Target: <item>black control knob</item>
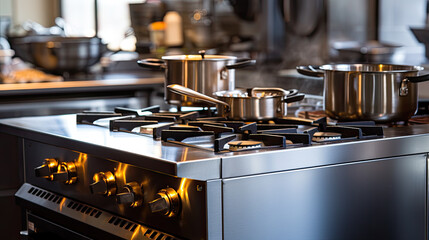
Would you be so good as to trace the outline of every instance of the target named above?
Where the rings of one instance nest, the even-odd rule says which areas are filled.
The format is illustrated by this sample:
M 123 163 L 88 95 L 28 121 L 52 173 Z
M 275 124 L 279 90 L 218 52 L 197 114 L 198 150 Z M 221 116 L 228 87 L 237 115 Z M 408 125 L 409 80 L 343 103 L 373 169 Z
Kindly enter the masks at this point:
M 117 194 L 116 197 L 118 203 L 127 205 L 131 207 L 138 207 L 142 205 L 143 199 L 143 193 L 141 188 L 139 184 L 135 182 L 130 182 L 124 186 L 120 193 Z
M 94 174 L 93 179 L 94 182 L 89 186 L 92 194 L 100 194 L 106 196 L 108 196 L 116 194 L 116 190 L 117 190 L 115 178 L 114 174 L 108 171 L 109 172 L 101 172 Z
M 167 188 L 159 191 L 156 196 L 157 198 L 149 203 L 149 207 L 150 207 L 152 213 L 160 213 L 169 217 L 171 217 L 175 216 L 179 214 L 181 204 L 180 203 L 180 198 L 179 194 L 173 189 L 171 188 Z
M 54 181 L 65 182 L 69 180 L 69 175 L 67 171 L 66 170 L 64 171 L 59 171 L 53 174 L 53 179 Z
M 117 201 L 119 204 L 132 205 L 135 201 L 135 194 L 133 192 L 129 191 L 125 192 L 124 192 L 117 194 Z
M 160 198 L 158 198 L 150 202 L 149 205 L 152 213 L 160 212 L 164 214 L 170 210 L 170 201 L 169 201 L 167 196 L 163 193 L 160 193 L 156 195 Z
M 45 178 L 51 180 L 52 180 L 52 174 L 56 172 L 58 167 L 58 162 L 57 160 L 52 158 L 49 158 L 44 160 L 44 164 L 34 169 L 35 171 L 35 176 L 38 177 Z
M 52 179 L 55 181 L 63 182 L 66 184 L 71 184 L 76 182 L 77 180 L 77 176 L 76 167 L 74 163 L 75 162 L 62 162 L 58 167 L 58 171 L 52 174 Z

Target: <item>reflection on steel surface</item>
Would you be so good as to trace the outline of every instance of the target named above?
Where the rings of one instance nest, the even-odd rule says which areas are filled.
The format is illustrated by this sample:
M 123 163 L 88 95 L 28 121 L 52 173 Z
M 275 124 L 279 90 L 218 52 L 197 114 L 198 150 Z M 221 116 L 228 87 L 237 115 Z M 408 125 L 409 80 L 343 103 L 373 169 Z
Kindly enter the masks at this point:
M 60 203 L 59 206 L 59 211 L 61 212 L 65 204 L 66 198 L 63 198 Z
M 128 166 L 127 164 L 120 163 L 119 162 L 118 167 L 115 172 L 116 179 L 120 180 L 121 182 L 125 183 L 127 182 L 126 177 L 126 173 Z
M 79 157 L 75 160 L 75 165 L 79 172 L 81 172 L 81 173 L 79 177 L 80 178 L 84 177 L 83 178 L 87 176 L 86 171 L 86 166 L 87 154 L 83 153 L 79 153 Z M 87 181 L 87 179 L 86 179 L 82 179 L 80 180 Z
M 144 238 L 144 233 L 145 233 L 144 229 L 140 226 L 138 226 L 135 230 L 132 236 L 131 235 L 131 240 L 142 239 Z

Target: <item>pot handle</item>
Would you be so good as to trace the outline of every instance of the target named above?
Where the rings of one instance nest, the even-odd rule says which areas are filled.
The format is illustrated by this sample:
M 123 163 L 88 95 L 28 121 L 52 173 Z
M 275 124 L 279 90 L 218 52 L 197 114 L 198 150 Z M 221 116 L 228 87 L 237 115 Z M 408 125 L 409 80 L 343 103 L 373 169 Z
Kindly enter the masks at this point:
M 214 104 L 220 104 L 226 106 L 229 112 L 230 107 L 231 106 L 227 103 L 211 97 L 195 91 L 178 84 L 172 84 L 167 86 L 168 89 L 173 92 L 181 95 L 191 97 L 204 101 Z
M 320 66 L 313 65 L 310 65 L 306 66 L 297 66 L 296 68 L 297 72 L 303 75 L 315 77 L 323 77 L 324 75 L 324 71 L 320 69 Z
M 416 83 L 420 82 L 429 81 L 429 74 L 425 74 L 427 75 L 415 76 L 411 76 L 405 78 L 410 82 Z
M 137 62 L 140 67 L 157 70 L 163 70 L 167 67 L 166 66 L 164 61 L 160 59 L 149 58 L 147 59 L 138 60 Z
M 238 59 L 236 63 L 224 66 L 228 69 L 236 69 L 243 68 L 248 66 L 255 65 L 256 61 L 257 60 L 252 59 L 245 58 L 241 59 Z
M 282 101 L 286 103 L 290 103 L 300 101 L 304 99 L 305 95 L 306 94 L 301 93 L 300 94 L 292 95 L 294 96 L 289 96 L 282 100 Z

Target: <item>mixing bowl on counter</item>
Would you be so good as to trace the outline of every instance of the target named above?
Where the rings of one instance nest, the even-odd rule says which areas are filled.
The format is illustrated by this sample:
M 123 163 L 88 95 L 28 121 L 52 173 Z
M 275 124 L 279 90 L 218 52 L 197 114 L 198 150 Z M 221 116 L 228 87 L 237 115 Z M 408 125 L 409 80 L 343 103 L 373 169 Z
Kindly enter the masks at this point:
M 65 72 L 73 73 L 74 72 L 87 71 L 90 67 L 99 62 L 103 54 L 107 52 L 107 48 L 100 38 L 94 37 L 67 37 L 47 35 L 33 35 L 35 36 L 13 37 L 8 38 L 12 48 L 15 50 L 15 55 L 27 62 L 31 63 L 45 71 L 61 74 Z

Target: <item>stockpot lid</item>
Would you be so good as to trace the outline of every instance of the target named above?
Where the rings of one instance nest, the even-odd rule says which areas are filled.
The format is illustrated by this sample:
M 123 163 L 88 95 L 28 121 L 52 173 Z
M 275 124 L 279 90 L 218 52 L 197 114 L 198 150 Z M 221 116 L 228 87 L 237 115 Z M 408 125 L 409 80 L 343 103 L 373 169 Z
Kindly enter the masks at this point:
M 331 71 L 354 72 L 377 73 L 400 73 L 420 71 L 424 70 L 424 68 L 420 66 L 403 65 L 385 64 L 329 64 L 320 66 L 320 70 Z
M 188 61 L 202 61 L 200 60 L 207 61 L 218 61 L 235 60 L 238 58 L 234 56 L 216 55 L 204 55 L 204 59 L 202 56 L 203 55 L 172 55 L 170 56 L 163 56 L 162 59 L 165 60 L 177 60 L 181 61 L 185 60 Z

